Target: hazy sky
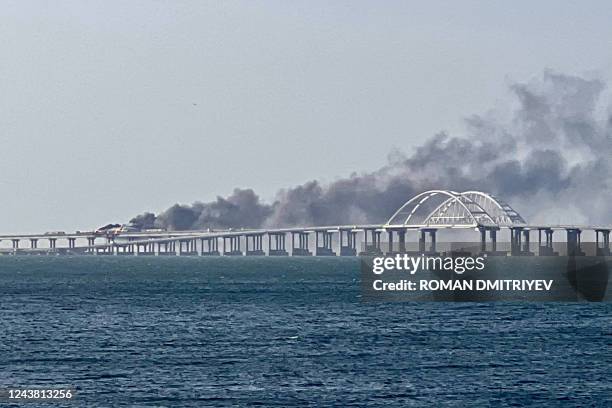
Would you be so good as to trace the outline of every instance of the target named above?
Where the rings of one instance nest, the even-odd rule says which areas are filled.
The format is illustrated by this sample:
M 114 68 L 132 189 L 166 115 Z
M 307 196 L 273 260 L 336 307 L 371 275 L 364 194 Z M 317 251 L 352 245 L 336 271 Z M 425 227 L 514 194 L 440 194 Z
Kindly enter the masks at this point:
M 269 201 L 278 189 L 316 178 L 326 180 L 381 166 L 394 146 L 409 153 L 416 144 L 440 130 L 460 131 L 462 117 L 487 111 L 508 98 L 507 84 L 541 75 L 544 69 L 601 78 L 608 82 L 612 75 L 612 2 L 570 1 L 323 2 L 83 1 L 1 1 L 0 26 L 0 185 L 3 193 L 0 205 L 0 232 L 90 229 L 108 222 L 122 222 L 145 210 L 161 211 L 176 202 L 189 203 L 228 194 L 235 187 L 252 187 Z

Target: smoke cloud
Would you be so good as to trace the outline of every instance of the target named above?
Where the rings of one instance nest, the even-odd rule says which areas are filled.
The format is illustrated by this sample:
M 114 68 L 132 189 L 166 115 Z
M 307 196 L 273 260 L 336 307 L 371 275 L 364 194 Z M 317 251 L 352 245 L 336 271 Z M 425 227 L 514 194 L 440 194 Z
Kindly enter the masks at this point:
M 262 227 L 372 223 L 384 223 L 396 209 L 415 194 L 428 189 L 481 190 L 497 195 L 512 205 L 528 222 L 609 224 L 612 220 L 610 208 L 612 201 L 612 114 L 600 110 L 605 85 L 602 81 L 546 71 L 541 78 L 528 83 L 515 84 L 509 87 L 516 105 L 504 119 L 496 112 L 485 115 L 475 115 L 465 120 L 466 134 L 456 137 L 442 132 L 428 139 L 409 156 L 396 151 L 391 154 L 387 165 L 371 173 L 356 174 L 329 184 L 313 181 L 280 191 L 274 203 L 263 203 L 251 189 L 236 189 L 231 196 L 207 203 L 197 202 L 191 205 L 175 205 L 158 215 L 147 213 L 135 217 L 131 222 L 144 227 L 161 227 L 173 230 L 214 228 Z

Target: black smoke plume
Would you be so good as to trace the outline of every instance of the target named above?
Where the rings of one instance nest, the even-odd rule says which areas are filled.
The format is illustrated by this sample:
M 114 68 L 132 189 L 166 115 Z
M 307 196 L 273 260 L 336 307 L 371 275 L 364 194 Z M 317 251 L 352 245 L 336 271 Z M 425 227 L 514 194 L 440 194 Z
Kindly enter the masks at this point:
M 515 84 L 509 88 L 517 103 L 509 117 L 503 118 L 499 114 L 475 115 L 466 119 L 466 135 L 454 136 L 442 132 L 428 139 L 409 156 L 394 151 L 387 165 L 375 172 L 359 174 L 328 184 L 311 181 L 299 186 L 280 191 L 275 202 L 270 204 L 262 203 L 253 191 L 236 189 L 231 196 L 207 203 L 197 202 L 191 205 L 175 205 L 157 216 L 147 212 L 131 220 L 136 224 L 177 230 L 188 229 L 350 224 L 385 222 L 395 210 L 416 193 L 429 189 L 449 189 L 457 191 L 472 189 L 493 193 L 508 202 L 529 222 L 570 223 L 611 223 L 612 219 L 610 208 L 612 197 L 612 114 L 601 111 L 601 97 L 605 88 L 603 81 L 545 71 L 542 77 L 529 83 Z
M 227 198 L 217 197 L 216 201 L 205 203 L 197 202 L 190 205 L 184 205 L 176 204 L 157 216 L 148 212 L 133 218 L 130 223 L 142 229 L 159 227 L 171 230 L 203 229 L 210 228 L 253 228 L 260 227 L 273 212 L 273 206 L 261 203 L 258 196 L 250 189 L 235 189 L 232 195 Z

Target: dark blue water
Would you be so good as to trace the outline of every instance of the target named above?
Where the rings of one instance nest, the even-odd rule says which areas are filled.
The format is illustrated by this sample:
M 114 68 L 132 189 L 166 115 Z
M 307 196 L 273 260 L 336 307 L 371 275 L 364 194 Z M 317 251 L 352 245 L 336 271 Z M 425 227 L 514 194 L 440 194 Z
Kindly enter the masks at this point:
M 400 406 L 560 406 L 610 406 L 612 370 L 612 304 L 526 303 L 364 303 L 360 302 L 359 267 L 356 259 L 194 258 L 102 258 L 0 257 L 1 322 L 0 343 L 0 387 L 77 387 L 77 399 L 65 406 Z

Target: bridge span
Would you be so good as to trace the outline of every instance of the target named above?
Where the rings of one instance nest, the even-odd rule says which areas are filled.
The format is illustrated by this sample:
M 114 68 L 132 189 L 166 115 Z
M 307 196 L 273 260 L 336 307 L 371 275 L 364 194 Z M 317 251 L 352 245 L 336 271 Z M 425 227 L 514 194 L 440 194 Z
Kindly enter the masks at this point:
M 443 247 L 438 241 L 438 233 L 447 230 L 460 230 L 473 231 L 476 251 L 499 256 L 516 255 L 523 256 L 530 255 L 553 256 L 562 253 L 573 255 L 585 255 L 581 236 L 584 231 L 594 231 L 595 238 L 593 255 L 610 256 L 610 233 L 612 225 L 537 225 L 526 222 L 511 206 L 495 196 L 477 191 L 458 192 L 443 190 L 430 190 L 417 195 L 405 203 L 383 224 L 314 226 L 262 229 L 128 232 L 116 234 L 104 234 L 90 232 L 0 235 L 0 241 L 10 241 L 11 247 L 0 249 L 0 254 L 76 255 L 225 256 L 347 256 L 407 253 L 416 254 L 436 254 L 464 249 L 450 246 Z M 553 241 L 554 232 L 565 232 L 564 241 Z M 501 230 L 509 232 L 509 241 L 498 240 Z M 21 241 L 29 242 L 29 246 L 20 246 Z M 39 247 L 39 241 L 48 244 Z

